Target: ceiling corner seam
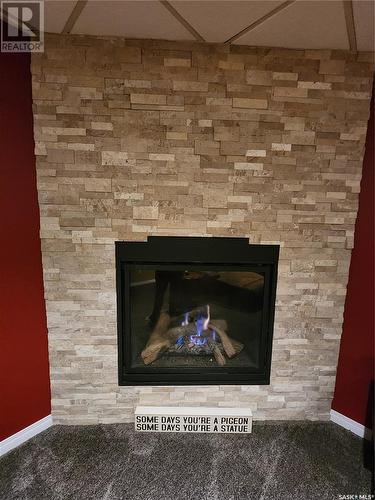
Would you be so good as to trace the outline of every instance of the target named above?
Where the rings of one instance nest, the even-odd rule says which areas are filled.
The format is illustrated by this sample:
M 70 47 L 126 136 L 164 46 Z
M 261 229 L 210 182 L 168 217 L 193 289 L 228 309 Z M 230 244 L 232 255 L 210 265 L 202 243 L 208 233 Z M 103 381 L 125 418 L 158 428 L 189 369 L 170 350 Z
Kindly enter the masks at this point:
M 84 8 L 87 4 L 89 0 L 77 0 L 73 9 L 67 20 L 61 33 L 62 34 L 69 34 L 75 25 L 82 12 Z
M 197 41 L 205 42 L 206 41 L 190 23 L 171 5 L 169 1 L 165 0 L 159 0 L 159 1 L 172 15 L 176 20 L 180 22 L 181 25 L 185 27 L 186 30 L 190 32 L 194 37 Z

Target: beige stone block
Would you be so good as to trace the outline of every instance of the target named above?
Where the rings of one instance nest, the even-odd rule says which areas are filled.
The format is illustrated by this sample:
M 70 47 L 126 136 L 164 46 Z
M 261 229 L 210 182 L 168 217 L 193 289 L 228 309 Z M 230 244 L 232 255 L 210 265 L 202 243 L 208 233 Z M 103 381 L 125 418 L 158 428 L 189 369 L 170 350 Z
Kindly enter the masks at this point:
M 125 47 L 121 47 L 116 49 L 115 55 L 115 59 L 118 59 L 119 62 L 136 64 L 137 63 L 141 64 L 140 63 L 142 62 L 142 58 L 141 49 L 138 47 L 132 47 L 129 46 Z
M 176 91 L 197 92 L 207 92 L 208 90 L 208 83 L 206 82 L 186 81 L 182 81 L 176 80 L 174 81 L 173 82 L 173 90 Z
M 35 144 L 34 150 L 34 154 L 37 156 L 43 156 L 47 155 L 47 150 L 46 145 L 42 142 L 40 142 L 36 141 Z
M 320 63 L 319 70 L 319 74 L 340 75 L 344 74 L 345 70 L 346 62 L 345 60 L 321 60 Z
M 51 74 L 46 74 L 45 76 L 45 80 L 46 82 L 57 83 L 67 83 L 68 81 L 68 79 L 66 75 L 61 75 L 55 74 L 57 75 Z
M 366 100 L 367 101 L 370 97 L 370 93 L 368 92 L 348 91 L 342 90 L 344 91 L 333 91 L 331 95 L 333 96 L 331 97 L 336 97 L 348 99 L 362 100 Z
M 136 219 L 157 220 L 159 216 L 159 212 L 158 207 L 154 206 L 136 206 L 134 207 L 133 208 L 133 218 Z
M 268 107 L 268 101 L 265 99 L 240 98 L 233 98 L 233 107 L 237 108 L 241 108 L 262 109 L 267 109 Z
M 331 259 L 327 259 L 325 260 L 315 260 L 314 262 L 315 266 L 326 267 L 333 266 L 337 266 L 337 260 Z
M 80 99 L 87 100 L 101 100 L 103 97 L 103 93 L 98 91 L 97 90 L 96 88 L 72 86 L 70 86 L 69 89 L 71 92 L 76 93 L 79 95 Z
M 332 88 L 332 83 L 328 83 L 317 81 L 319 82 L 302 81 L 298 81 L 298 85 L 297 83 L 298 88 L 311 89 L 327 90 L 331 90 Z
M 61 101 L 62 99 L 62 92 L 59 90 L 57 90 L 43 86 L 37 87 L 34 83 L 33 88 L 33 93 L 34 99 L 38 100 Z
M 305 126 L 305 118 L 301 117 L 281 117 L 281 122 L 284 123 L 284 129 L 287 130 L 304 130 Z
M 67 146 L 68 149 L 75 151 L 94 151 L 95 149 L 95 145 L 92 143 L 68 143 Z
M 222 208 L 227 206 L 228 199 L 228 195 L 226 193 L 221 190 L 214 190 L 208 189 L 205 193 L 205 194 L 203 198 L 203 206 L 209 208 Z
M 291 151 L 291 144 L 285 143 L 272 143 L 272 147 L 271 145 L 272 151 Z
M 228 202 L 237 203 L 251 203 L 253 198 L 251 195 L 234 195 L 232 196 L 228 196 Z
M 111 192 L 111 179 L 95 178 L 88 178 L 84 180 L 85 189 L 86 191 L 99 192 Z
M 204 128 L 208 128 L 212 127 L 212 120 L 198 120 L 198 126 Z
M 273 93 L 275 97 L 290 97 L 303 98 L 308 96 L 308 89 L 306 88 L 283 87 L 276 87 L 273 89 Z
M 250 170 L 259 171 L 263 170 L 263 163 L 259 163 L 239 162 L 235 162 L 234 164 L 234 168 L 237 170 Z
M 272 72 L 270 71 L 254 70 L 248 70 L 246 73 L 246 83 L 251 85 L 255 85 L 270 86 L 272 83 Z
M 116 110 L 126 109 L 130 109 L 131 105 L 130 100 L 128 95 L 124 95 L 126 96 L 119 96 L 119 98 L 115 99 L 110 99 L 108 102 L 108 107 L 111 111 L 112 113 L 116 113 L 115 109 Z M 149 106 L 151 105 L 146 105 Z
M 343 216 L 338 216 L 334 214 L 328 214 L 326 215 L 325 216 L 325 222 L 329 224 L 339 224 L 337 225 L 345 224 L 345 217 Z
M 171 96 L 167 96 L 167 105 L 179 106 L 183 106 L 184 104 L 185 99 L 184 96 L 176 95 L 169 95 Z
M 145 110 L 166 111 L 184 111 L 184 106 L 172 105 L 167 105 L 147 104 L 132 104 L 130 109 L 137 110 Z
M 79 169 L 80 168 L 83 168 L 82 164 L 85 164 L 85 166 L 92 164 L 92 165 L 96 165 L 100 163 L 100 153 L 95 151 L 74 151 L 74 157 L 76 165 L 80 165 Z
M 133 104 L 154 105 L 165 105 L 167 104 L 167 100 L 166 95 L 150 94 L 130 94 L 130 102 Z
M 267 151 L 265 150 L 247 150 L 246 152 L 246 156 L 249 157 L 266 157 L 267 155 Z
M 133 63 L 131 64 L 141 63 L 141 52 L 140 48 L 136 47 L 104 47 L 92 46 L 87 48 L 86 49 L 86 59 L 87 63 L 94 64 L 100 61 L 104 64 L 113 63 Z
M 298 79 L 298 73 L 282 72 L 273 72 L 272 76 L 273 80 L 280 81 L 278 80 L 285 81 L 297 81 Z
M 190 67 L 191 65 L 191 59 L 181 58 L 164 58 L 164 66 L 171 67 Z
M 102 130 L 109 131 L 113 130 L 113 124 L 108 122 L 91 122 L 91 128 L 94 130 Z
M 238 127 L 231 127 L 215 126 L 214 129 L 214 140 L 217 141 L 239 141 L 240 139 L 240 128 Z
M 43 125 L 42 129 L 42 133 L 47 135 L 52 134 L 58 136 L 66 135 L 77 136 L 85 136 L 86 134 L 86 129 L 84 128 L 62 127 L 44 127 Z
M 47 149 L 47 161 L 51 163 L 55 163 L 70 164 L 74 163 L 74 153 L 75 152 L 64 149 Z
M 336 199 L 341 200 L 346 198 L 347 194 L 346 192 L 327 192 L 327 198 L 334 199 Z
M 222 97 L 207 97 L 206 100 L 206 104 L 209 106 L 232 106 L 233 101 L 232 98 Z
M 232 61 L 228 60 L 230 61 L 219 61 L 218 65 L 219 69 L 228 70 L 243 70 L 244 68 L 244 62 L 238 61 Z
M 127 92 L 128 89 L 151 89 L 152 85 L 152 82 L 148 80 L 134 79 L 106 78 L 105 81 L 105 93 L 108 94 L 122 95 Z
M 316 140 L 315 132 L 311 131 L 293 131 L 288 134 L 283 135 L 283 139 L 286 141 L 290 142 L 291 144 L 310 145 L 314 145 Z
M 332 146 L 328 145 L 317 145 L 316 148 L 316 152 L 319 153 L 334 154 L 336 150 L 336 148 L 333 144 Z
M 60 226 L 63 227 L 90 227 L 95 226 L 95 218 L 93 217 L 61 217 L 60 220 Z
M 358 141 L 361 139 L 361 135 L 359 134 L 341 133 L 340 136 L 340 140 L 347 141 Z
M 187 132 L 185 131 L 167 131 L 166 136 L 167 139 L 174 140 L 187 140 Z
M 220 142 L 219 144 L 219 142 L 200 140 L 196 140 L 195 143 L 195 154 L 210 155 L 215 155 L 213 156 L 219 155 Z
M 102 165 L 108 166 L 111 165 L 120 166 L 124 166 L 128 164 L 129 163 L 128 158 L 128 153 L 126 152 L 112 151 L 103 151 L 101 155 L 101 161 Z
M 150 160 L 157 161 L 175 161 L 175 156 L 174 154 L 164 153 L 151 153 L 148 155 Z
M 92 111 L 91 106 L 84 106 L 80 107 L 70 106 L 56 106 L 56 113 L 57 115 L 62 114 L 73 114 L 71 115 L 87 114 L 85 115 L 92 113 Z

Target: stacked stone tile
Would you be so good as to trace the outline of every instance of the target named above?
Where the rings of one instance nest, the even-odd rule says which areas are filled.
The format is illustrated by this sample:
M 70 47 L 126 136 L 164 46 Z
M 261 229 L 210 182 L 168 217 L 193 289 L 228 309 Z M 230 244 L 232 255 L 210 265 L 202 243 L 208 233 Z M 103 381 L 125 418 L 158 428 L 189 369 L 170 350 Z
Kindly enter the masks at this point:
M 219 406 L 251 406 L 257 419 L 327 419 L 333 390 L 357 206 L 372 79 L 371 54 L 326 50 L 316 51 L 66 36 L 47 36 L 46 53 L 32 56 L 35 140 L 46 302 L 47 306 L 54 420 L 61 423 L 131 422 L 135 403 L 179 404 Z M 251 243 L 277 243 L 281 245 L 271 386 L 149 387 L 117 387 L 117 353 L 114 240 L 144 240 L 150 235 L 246 236 Z

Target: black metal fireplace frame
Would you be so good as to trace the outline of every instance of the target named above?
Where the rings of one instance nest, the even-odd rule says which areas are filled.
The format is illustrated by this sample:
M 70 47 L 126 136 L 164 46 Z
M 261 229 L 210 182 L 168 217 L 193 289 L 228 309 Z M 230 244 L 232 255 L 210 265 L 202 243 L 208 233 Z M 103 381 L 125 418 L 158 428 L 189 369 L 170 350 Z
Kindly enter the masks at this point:
M 148 237 L 147 242 L 115 242 L 116 256 L 117 319 L 118 335 L 118 385 L 204 385 L 215 384 L 224 385 L 249 384 L 264 385 L 269 384 L 271 364 L 273 331 L 279 249 L 279 245 L 257 245 L 249 244 L 247 239 L 241 238 L 211 237 Z M 213 269 L 218 266 L 233 270 L 260 271 L 265 274 L 265 284 L 261 342 L 262 365 L 258 370 L 219 367 L 205 368 L 199 371 L 195 368 L 156 368 L 149 366 L 142 368 L 131 368 L 131 336 L 125 332 L 130 332 L 130 317 L 129 270 L 136 265 L 148 266 L 167 265 L 180 265 L 186 268 L 199 266 Z

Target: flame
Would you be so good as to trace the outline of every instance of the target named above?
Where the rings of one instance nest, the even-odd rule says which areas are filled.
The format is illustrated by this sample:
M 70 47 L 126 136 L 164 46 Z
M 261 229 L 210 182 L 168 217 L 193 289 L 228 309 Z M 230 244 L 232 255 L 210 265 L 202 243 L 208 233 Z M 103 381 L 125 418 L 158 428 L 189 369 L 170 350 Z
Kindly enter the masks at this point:
M 184 314 L 184 319 L 181 324 L 183 326 L 184 326 L 188 325 L 189 321 L 189 314 L 187 313 Z
M 206 337 L 202 337 L 202 333 L 207 330 L 210 322 L 210 307 L 208 303 L 205 307 L 206 309 L 206 314 L 201 314 L 196 318 L 195 322 L 195 326 L 196 330 L 194 334 L 189 336 L 189 340 L 196 345 L 202 345 L 206 344 L 208 340 Z M 183 326 L 189 325 L 189 313 L 184 313 L 184 318 L 181 324 Z
M 190 340 L 196 344 L 197 345 L 203 345 L 207 343 L 207 338 L 203 337 L 204 338 L 199 338 L 202 337 L 203 332 L 208 329 L 208 325 L 210 321 L 210 308 L 208 304 L 206 307 L 206 315 L 202 315 L 198 317 L 195 323 L 196 327 L 196 331 L 195 335 L 190 336 Z
M 210 307 L 208 303 L 206 307 L 207 312 L 207 316 L 206 319 L 203 324 L 203 330 L 207 330 L 208 328 L 208 327 L 210 320 Z

